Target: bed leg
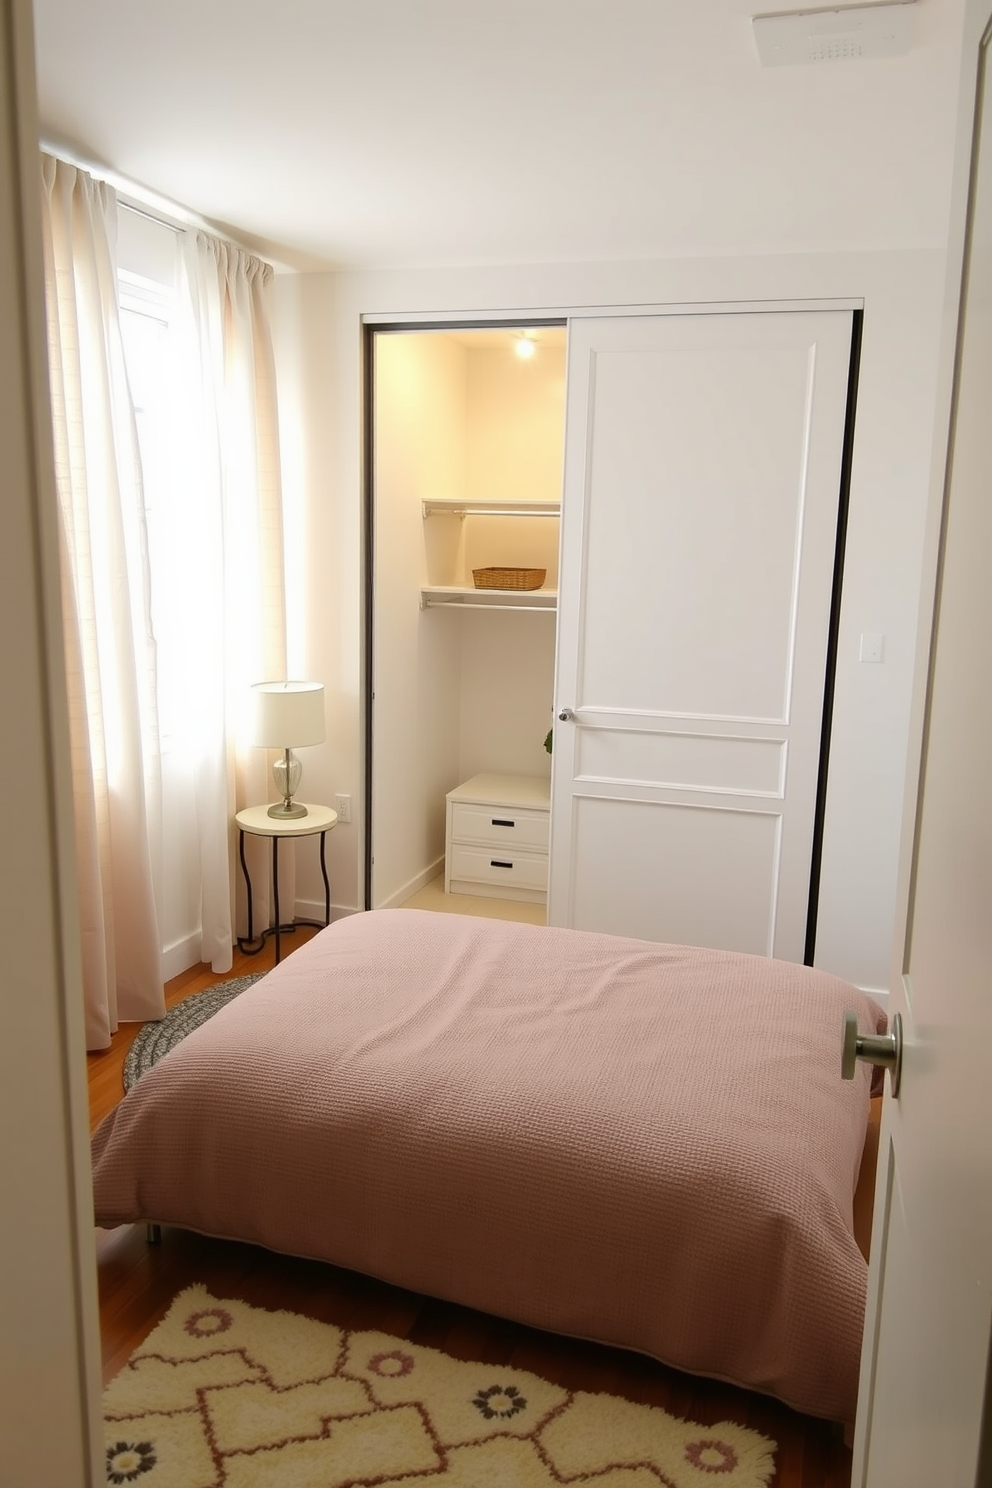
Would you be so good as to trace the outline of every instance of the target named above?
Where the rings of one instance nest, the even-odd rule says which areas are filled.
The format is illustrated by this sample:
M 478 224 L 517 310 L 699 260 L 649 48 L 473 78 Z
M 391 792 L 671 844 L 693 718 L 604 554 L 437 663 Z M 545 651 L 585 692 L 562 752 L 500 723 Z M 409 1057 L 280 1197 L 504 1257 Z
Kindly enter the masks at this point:
M 146 1225 L 146 1242 L 150 1245 L 156 1245 L 161 1243 L 161 1225 L 151 1222 Z

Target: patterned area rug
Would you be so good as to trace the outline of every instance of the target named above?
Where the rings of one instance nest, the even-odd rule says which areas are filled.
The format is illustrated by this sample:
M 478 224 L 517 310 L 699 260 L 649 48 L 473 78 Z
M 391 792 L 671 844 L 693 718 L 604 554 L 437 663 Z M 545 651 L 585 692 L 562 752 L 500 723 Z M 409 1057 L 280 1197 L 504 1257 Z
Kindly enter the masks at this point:
M 286 1312 L 267 1312 L 236 1301 L 215 1299 L 202 1285 L 186 1289 L 105 1392 L 108 1483 L 153 1488 L 355 1488 L 359 1485 L 428 1485 L 443 1480 L 447 1488 L 548 1488 L 565 1483 L 603 1488 L 766 1488 L 773 1475 L 776 1443 L 728 1421 L 707 1428 L 613 1396 L 572 1392 L 515 1368 L 468 1363 L 378 1332 L 352 1332 Z
M 122 1075 L 125 1091 L 129 1090 L 136 1080 L 185 1037 L 241 992 L 261 979 L 265 973 L 257 973 L 228 980 L 184 999 L 169 1010 L 163 1019 L 145 1023 L 136 1036 L 124 1060 Z

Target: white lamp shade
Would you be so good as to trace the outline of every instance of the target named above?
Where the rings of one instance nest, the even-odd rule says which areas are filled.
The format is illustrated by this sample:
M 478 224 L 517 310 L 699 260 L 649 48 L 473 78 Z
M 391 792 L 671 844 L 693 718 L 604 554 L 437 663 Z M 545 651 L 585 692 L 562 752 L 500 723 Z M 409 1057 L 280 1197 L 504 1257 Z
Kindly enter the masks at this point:
M 251 689 L 253 704 L 251 727 L 251 742 L 258 747 L 289 749 L 321 743 L 325 740 L 324 691 L 323 684 L 307 681 L 284 681 L 256 683 Z

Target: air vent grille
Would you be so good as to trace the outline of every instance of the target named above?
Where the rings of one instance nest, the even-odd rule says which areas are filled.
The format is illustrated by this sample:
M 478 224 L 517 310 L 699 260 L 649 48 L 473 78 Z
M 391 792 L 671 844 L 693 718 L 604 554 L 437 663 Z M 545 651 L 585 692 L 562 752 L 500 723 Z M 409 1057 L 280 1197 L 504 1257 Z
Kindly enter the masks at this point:
M 915 8 L 914 0 L 901 0 L 895 3 L 757 16 L 751 19 L 760 60 L 764 66 L 819 64 L 897 55 L 908 51 L 912 41 L 911 26 Z
M 814 62 L 840 61 L 863 57 L 864 53 L 862 38 L 855 32 L 835 35 L 814 35 L 809 37 L 809 61 Z

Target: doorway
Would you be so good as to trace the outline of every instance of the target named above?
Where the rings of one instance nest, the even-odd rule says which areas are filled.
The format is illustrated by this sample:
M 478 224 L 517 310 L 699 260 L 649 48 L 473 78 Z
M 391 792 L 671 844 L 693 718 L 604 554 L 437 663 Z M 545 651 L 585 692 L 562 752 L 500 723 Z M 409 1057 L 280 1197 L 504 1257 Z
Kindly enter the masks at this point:
M 366 328 L 366 523 L 365 906 L 379 908 L 401 905 L 444 873 L 448 792 L 483 775 L 547 784 L 551 761 L 544 744 L 551 725 L 565 397 L 565 325 L 559 321 L 375 325 Z M 498 896 L 500 887 L 470 880 L 460 890 Z M 522 577 L 528 588 L 501 587 Z

